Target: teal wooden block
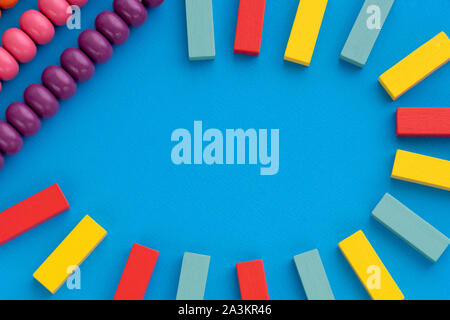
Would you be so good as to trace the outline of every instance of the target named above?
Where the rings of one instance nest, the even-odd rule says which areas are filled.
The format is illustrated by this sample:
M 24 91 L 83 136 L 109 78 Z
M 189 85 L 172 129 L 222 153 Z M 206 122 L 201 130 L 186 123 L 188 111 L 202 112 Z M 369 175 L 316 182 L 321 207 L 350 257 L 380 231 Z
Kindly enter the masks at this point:
M 213 13 L 212 0 L 185 0 L 186 9 L 187 31 L 188 44 L 189 60 L 209 60 L 215 58 L 215 47 L 214 32 Z
M 179 300 L 203 300 L 205 291 L 210 261 L 210 257 L 211 256 L 186 252 L 184 255 L 180 275 L 176 299 Z
M 294 260 L 308 300 L 334 300 L 334 296 L 332 291 L 324 268 L 318 251 L 319 250 L 315 249 L 310 251 L 294 256 Z
M 372 216 L 378 221 L 430 260 L 436 262 L 449 245 L 449 239 L 435 228 L 397 200 L 387 192 L 373 211 Z
M 347 40 L 341 53 L 340 58 L 361 68 L 365 65 L 385 21 L 395 0 L 366 0 L 355 22 Z

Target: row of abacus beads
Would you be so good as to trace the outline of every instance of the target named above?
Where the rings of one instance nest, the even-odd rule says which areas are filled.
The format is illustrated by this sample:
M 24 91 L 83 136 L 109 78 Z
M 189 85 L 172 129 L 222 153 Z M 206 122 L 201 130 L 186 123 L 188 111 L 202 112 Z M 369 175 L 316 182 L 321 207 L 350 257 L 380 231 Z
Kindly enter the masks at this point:
M 18 0 L 0 0 L 0 9 L 8 9 L 13 7 L 17 4 Z M 0 12 L 0 18 L 1 16 L 1 10 Z
M 31 136 L 37 133 L 41 126 L 40 118 L 51 118 L 58 112 L 59 106 L 58 100 L 68 100 L 75 94 L 77 88 L 76 81 L 84 82 L 90 79 L 95 71 L 94 63 L 103 64 L 111 58 L 113 52 L 112 45 L 120 45 L 128 39 L 130 30 L 128 26 L 135 27 L 142 25 L 147 20 L 147 12 L 143 3 L 150 8 L 154 8 L 160 5 L 165 0 L 113 0 L 113 11 L 104 11 L 97 16 L 95 22 L 95 29 L 87 29 L 78 36 L 78 48 L 68 48 L 60 56 L 61 67 L 54 65 L 47 67 L 43 72 L 41 78 L 42 84 L 33 84 L 27 87 L 24 93 L 24 102 L 15 102 L 8 106 L 6 113 L 6 121 L 0 121 L 0 170 L 5 162 L 2 154 L 9 155 L 17 154 L 22 148 L 23 144 L 22 136 Z
M 26 63 L 30 61 L 35 57 L 37 49 L 36 44 L 43 45 L 51 41 L 54 35 L 55 31 L 53 24 L 58 26 L 65 25 L 72 12 L 71 5 L 84 6 L 88 0 L 39 0 L 38 5 L 39 11 L 35 10 L 29 10 L 23 13 L 19 21 L 20 28 L 11 28 L 5 31 L 1 39 L 3 47 L 0 47 L 0 80 L 10 80 L 16 77 L 19 71 L 19 63 Z M 0 92 L 1 90 L 1 81 L 0 83 Z

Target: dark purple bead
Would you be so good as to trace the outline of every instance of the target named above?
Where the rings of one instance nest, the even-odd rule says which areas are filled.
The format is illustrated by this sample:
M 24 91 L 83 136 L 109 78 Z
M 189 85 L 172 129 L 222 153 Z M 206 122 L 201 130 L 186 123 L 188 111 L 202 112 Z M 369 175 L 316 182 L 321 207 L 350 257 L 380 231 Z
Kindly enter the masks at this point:
M 50 118 L 54 116 L 58 112 L 59 108 L 59 103 L 55 96 L 44 86 L 40 84 L 32 84 L 25 89 L 24 96 L 24 100 L 26 104 L 30 107 L 42 118 Z
M 24 103 L 20 102 L 14 102 L 7 107 L 6 114 L 6 120 L 19 132 L 24 136 L 32 136 L 36 134 L 40 130 L 41 122 L 39 118 L 33 110 Z
M 20 134 L 8 123 L 4 121 L 0 121 L 0 151 L 7 155 L 13 155 L 19 153 L 22 148 L 23 144 L 23 140 Z
M 42 83 L 60 100 L 65 100 L 69 99 L 76 93 L 77 87 L 76 83 L 72 77 L 61 67 L 53 65 L 46 68 L 42 74 L 41 79 Z
M 78 44 L 81 50 L 83 50 L 94 62 L 99 64 L 107 62 L 112 56 L 113 50 L 111 45 L 105 37 L 99 32 L 93 29 L 88 29 L 81 33 L 78 39 Z
M 92 77 L 95 72 L 95 67 L 93 63 L 87 55 L 77 48 L 67 48 L 62 54 L 60 58 L 60 62 L 62 67 L 77 81 L 88 81 Z
M 4 164 L 4 159 L 2 154 L 0 152 L 0 170 L 1 170 Z
M 147 17 L 147 12 L 143 4 L 138 0 L 114 0 L 113 4 L 113 8 L 116 13 L 125 20 L 128 25 L 135 27 L 142 25 L 146 21 Z
M 128 25 L 124 22 L 122 18 L 115 13 L 111 11 L 104 11 L 98 15 L 95 21 L 95 25 L 96 29 L 100 32 L 114 45 L 118 45 L 122 44 L 127 41 L 130 31 Z
M 146 6 L 151 8 L 155 8 L 161 5 L 164 1 L 165 0 L 143 0 L 144 5 L 146 5 Z

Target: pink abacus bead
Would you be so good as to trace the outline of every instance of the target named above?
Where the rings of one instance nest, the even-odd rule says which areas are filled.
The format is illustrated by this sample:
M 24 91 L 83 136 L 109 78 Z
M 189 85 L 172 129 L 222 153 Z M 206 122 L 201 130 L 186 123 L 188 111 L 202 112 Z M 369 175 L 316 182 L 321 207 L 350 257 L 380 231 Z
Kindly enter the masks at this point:
M 25 63 L 31 61 L 35 57 L 36 53 L 36 46 L 32 39 L 24 32 L 17 28 L 13 28 L 6 30 L 2 37 L 2 44 L 5 49 L 20 62 Z
M 155 8 L 161 5 L 164 1 L 165 0 L 142 0 L 143 4 L 151 8 Z
M 89 0 L 68 0 L 68 2 L 72 5 L 76 5 L 80 7 L 84 6 L 88 1 Z
M 38 0 L 38 6 L 39 10 L 47 16 L 55 25 L 60 26 L 64 25 L 72 14 L 72 10 L 66 0 Z
M 19 71 L 19 66 L 17 62 L 13 56 L 6 50 L 4 48 L 0 47 L 0 79 L 3 80 L 10 80 L 14 78 L 17 74 Z
M 36 43 L 41 45 L 49 43 L 52 39 L 55 32 L 54 27 L 50 20 L 44 15 L 40 12 L 36 10 L 29 10 L 23 13 L 19 21 L 20 28 L 28 34 Z
M 22 148 L 23 144 L 23 140 L 20 134 L 8 123 L 4 121 L 0 121 L 0 151 L 7 155 L 13 155 L 19 153 Z

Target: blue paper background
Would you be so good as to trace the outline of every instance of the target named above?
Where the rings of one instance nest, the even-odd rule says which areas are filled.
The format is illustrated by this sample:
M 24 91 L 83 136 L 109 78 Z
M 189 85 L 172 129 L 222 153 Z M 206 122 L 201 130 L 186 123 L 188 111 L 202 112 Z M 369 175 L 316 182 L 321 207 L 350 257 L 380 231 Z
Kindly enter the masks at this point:
M 235 262 L 263 258 L 271 299 L 304 299 L 305 295 L 295 269 L 293 255 L 315 248 L 319 249 L 335 296 L 339 299 L 365 299 L 369 297 L 337 247 L 339 241 L 362 229 L 408 299 L 450 299 L 450 255 L 447 251 L 436 264 L 432 264 L 372 219 L 369 214 L 385 192 L 389 192 L 444 233 L 450 235 L 450 192 L 389 179 L 396 148 L 450 160 L 450 140 L 445 138 L 396 138 L 394 113 L 397 107 L 421 107 L 450 106 L 450 68 L 446 65 L 394 103 L 376 81 L 380 74 L 442 30 L 449 34 L 450 1 L 396 0 L 365 69 L 361 70 L 337 59 L 363 2 L 359 0 L 330 0 L 310 68 L 282 61 L 283 55 L 299 0 L 267 1 L 261 55 L 257 58 L 232 54 L 238 1 L 213 0 L 217 60 L 206 62 L 188 62 L 183 0 L 168 0 L 161 8 L 150 10 L 147 24 L 133 30 L 128 43 L 114 49 L 114 57 L 105 65 L 98 66 L 93 80 L 80 84 L 75 98 L 61 103 L 59 115 L 43 122 L 42 130 L 35 136 L 26 140 L 21 154 L 7 158 L 0 176 L 0 211 L 54 183 L 59 183 L 71 206 L 71 210 L 0 247 L 0 299 L 112 299 L 132 244 L 136 242 L 160 251 L 160 256 L 146 295 L 146 299 L 171 299 L 175 297 L 183 252 L 188 251 L 212 255 L 205 299 L 240 299 Z M 204 128 L 280 128 L 280 170 L 277 176 L 260 176 L 257 166 L 174 166 L 170 159 L 172 131 L 178 127 L 192 129 L 194 120 L 202 120 Z M 64 286 L 54 295 L 49 294 L 31 275 L 85 214 L 90 215 L 108 231 L 108 236 L 81 266 L 82 289 L 70 291 Z M 42 70 L 48 65 L 57 63 L 64 48 L 75 45 L 80 30 L 70 31 L 60 26 L 52 43 L 38 48 L 36 60 L 22 66 L 18 78 L 4 84 L 0 97 L 1 113 L 12 101 L 20 101 L 27 85 L 39 81 Z M 17 25 L 21 12 L 36 6 L 37 1 L 20 1 L 17 6 L 2 13 L 0 32 Z M 92 27 L 97 13 L 112 7 L 112 1 L 92 0 L 82 9 L 82 29 Z

